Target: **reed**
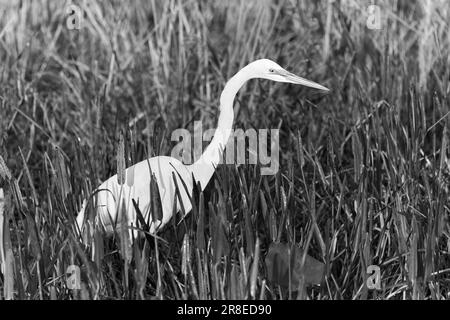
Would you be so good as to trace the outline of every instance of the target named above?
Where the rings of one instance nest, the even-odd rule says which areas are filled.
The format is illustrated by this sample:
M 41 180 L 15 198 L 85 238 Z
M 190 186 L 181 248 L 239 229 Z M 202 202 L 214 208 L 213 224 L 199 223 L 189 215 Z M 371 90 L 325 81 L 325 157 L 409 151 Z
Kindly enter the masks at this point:
M 449 224 L 449 65 L 450 47 L 448 2 L 380 1 L 382 29 L 369 31 L 366 26 L 366 1 L 176 1 L 90 1 L 77 3 L 84 14 L 80 30 L 69 30 L 66 25 L 66 2 L 25 0 L 18 2 L 3 2 L 0 16 L 0 158 L 0 220 L 2 228 L 2 275 L 0 285 L 2 298 L 27 299 L 445 299 L 450 297 L 449 272 L 450 233 Z M 275 176 L 261 176 L 259 165 L 222 165 L 205 191 L 194 192 L 192 212 L 178 214 L 161 233 L 152 237 L 143 218 L 137 227 L 147 236 L 129 243 L 124 229 L 107 239 L 100 228 L 92 228 L 80 239 L 75 228 L 75 216 L 83 200 L 102 180 L 149 156 L 168 155 L 175 142 L 170 141 L 170 132 L 178 127 L 194 131 L 193 120 L 201 120 L 205 129 L 215 127 L 219 94 L 228 78 L 248 61 L 268 57 L 298 74 L 327 85 L 333 91 L 325 97 L 312 91 L 260 81 L 251 82 L 241 91 L 235 106 L 237 128 L 280 128 L 280 170 Z M 366 285 L 368 265 L 378 265 L 381 270 L 381 291 L 369 290 Z M 69 290 L 65 275 L 68 265 L 80 266 L 81 290 Z M 320 286 L 305 279 L 304 265 L 310 262 L 325 274 Z

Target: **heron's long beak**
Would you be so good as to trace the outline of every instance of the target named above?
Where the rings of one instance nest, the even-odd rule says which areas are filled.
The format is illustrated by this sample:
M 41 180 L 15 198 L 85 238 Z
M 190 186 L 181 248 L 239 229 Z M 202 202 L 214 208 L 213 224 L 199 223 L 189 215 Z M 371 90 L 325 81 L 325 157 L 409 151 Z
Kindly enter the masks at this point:
M 319 84 L 309 80 L 303 78 L 289 72 L 285 70 L 279 70 L 278 73 L 285 78 L 287 82 L 295 84 L 303 85 L 304 86 L 313 88 L 325 91 L 330 91 L 329 89 Z

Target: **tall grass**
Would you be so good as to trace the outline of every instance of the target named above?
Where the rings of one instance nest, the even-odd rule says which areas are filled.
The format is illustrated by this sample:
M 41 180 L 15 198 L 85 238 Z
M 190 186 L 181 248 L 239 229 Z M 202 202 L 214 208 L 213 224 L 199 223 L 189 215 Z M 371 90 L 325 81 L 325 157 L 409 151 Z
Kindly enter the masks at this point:
M 368 30 L 365 23 L 368 1 L 128 1 L 76 1 L 84 13 L 81 30 L 69 30 L 66 26 L 66 2 L 44 0 L 2 3 L 0 29 L 0 186 L 5 192 L 4 227 L 4 259 L 0 285 L 2 298 L 31 299 L 440 299 L 450 298 L 449 159 L 449 10 L 447 1 L 378 1 L 382 14 L 382 30 Z M 205 128 L 214 128 L 218 112 L 218 98 L 226 80 L 247 63 L 261 57 L 273 59 L 291 71 L 333 88 L 327 97 L 303 88 L 252 80 L 241 90 L 235 106 L 236 128 L 280 128 L 280 172 L 274 176 L 261 176 L 258 165 L 222 165 L 204 192 L 194 191 L 192 212 L 178 214 L 158 237 L 148 236 L 130 243 L 126 237 L 105 238 L 101 229 L 92 229 L 80 238 L 73 222 L 82 202 L 102 180 L 118 172 L 117 155 L 124 158 L 127 166 L 153 155 L 169 155 L 174 143 L 169 140 L 172 129 L 183 127 L 193 131 L 193 120 L 201 120 Z M 292 271 L 300 254 L 307 253 L 325 265 L 324 279 L 319 287 L 295 278 Z M 277 244 L 289 255 L 287 283 L 268 275 L 270 251 Z M 382 290 L 373 292 L 366 287 L 366 267 L 376 264 L 381 268 Z M 82 289 L 73 292 L 67 287 L 65 271 L 69 265 L 81 266 Z

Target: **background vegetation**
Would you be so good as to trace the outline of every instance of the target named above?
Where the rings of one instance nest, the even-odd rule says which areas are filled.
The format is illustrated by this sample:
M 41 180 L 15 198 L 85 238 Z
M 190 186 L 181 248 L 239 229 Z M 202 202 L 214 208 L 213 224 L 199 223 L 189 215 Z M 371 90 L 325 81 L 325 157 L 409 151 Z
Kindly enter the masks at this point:
M 0 278 L 0 296 L 21 299 L 182 299 L 250 298 L 275 299 L 450 299 L 449 156 L 449 115 L 450 13 L 448 1 L 375 1 L 381 10 L 381 30 L 367 28 L 369 1 L 237 1 L 140 0 L 126 1 L 75 1 L 84 14 L 80 30 L 69 30 L 66 24 L 68 2 L 46 0 L 0 1 L 0 186 L 6 192 L 5 267 Z M 99 229 L 81 239 L 75 231 L 74 220 L 82 200 L 102 181 L 117 172 L 117 155 L 122 145 L 127 166 L 152 155 L 168 155 L 175 142 L 170 142 L 170 131 L 183 127 L 193 131 L 193 120 L 201 120 L 204 128 L 214 128 L 218 113 L 218 98 L 227 79 L 249 62 L 261 57 L 272 59 L 293 72 L 332 88 L 328 96 L 310 89 L 253 80 L 241 90 L 235 104 L 236 128 L 280 128 L 280 172 L 274 176 L 260 176 L 257 165 L 221 166 L 204 193 L 196 193 L 194 210 L 184 220 L 180 213 L 159 237 L 128 244 L 115 237 L 106 240 Z M 266 261 L 271 243 L 286 243 L 285 255 L 299 247 L 326 266 L 321 286 L 313 286 L 293 272 L 269 278 Z M 82 289 L 74 292 L 67 289 L 65 270 L 70 264 L 81 265 Z M 373 264 L 381 266 L 381 291 L 368 290 L 366 267 Z M 297 265 L 298 257 L 291 257 L 286 267 L 291 272 Z

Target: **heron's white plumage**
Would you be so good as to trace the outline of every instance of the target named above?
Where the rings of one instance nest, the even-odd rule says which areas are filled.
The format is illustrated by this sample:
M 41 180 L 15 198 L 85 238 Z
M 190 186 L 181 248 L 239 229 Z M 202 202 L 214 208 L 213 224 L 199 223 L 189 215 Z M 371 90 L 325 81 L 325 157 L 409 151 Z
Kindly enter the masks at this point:
M 191 165 L 185 165 L 175 158 L 163 156 L 154 157 L 140 162 L 126 170 L 125 183 L 120 185 L 116 175 L 103 182 L 95 191 L 96 201 L 91 202 L 96 206 L 94 212 L 98 213 L 95 219 L 95 223 L 101 223 L 107 232 L 112 233 L 114 228 L 121 221 L 119 212 L 125 212 L 128 225 L 136 225 L 136 213 L 132 200 L 133 199 L 137 202 L 145 220 L 150 222 L 150 232 L 154 233 L 165 225 L 170 219 L 174 212 L 180 211 L 181 205 L 176 197 L 176 189 L 173 177 L 175 175 L 185 213 L 193 209 L 189 198 L 192 194 L 194 177 L 196 183 L 200 183 L 202 190 L 206 187 L 222 157 L 223 152 L 230 136 L 234 120 L 233 105 L 234 98 L 241 87 L 250 79 L 259 78 L 280 82 L 297 84 L 328 91 L 328 89 L 316 83 L 297 76 L 286 71 L 273 61 L 266 59 L 262 59 L 253 62 L 242 69 L 227 82 L 220 98 L 220 112 L 217 129 L 211 142 L 198 161 Z M 156 179 L 160 195 L 163 216 L 161 221 L 153 222 L 150 213 L 151 200 L 150 189 L 152 173 Z M 78 226 L 81 231 L 84 222 L 87 202 L 85 201 L 77 219 Z M 130 236 L 137 236 L 136 230 L 130 228 Z M 177 204 L 174 209 L 175 199 Z M 185 187 L 180 179 L 184 181 Z M 122 206 L 125 209 L 119 210 Z
M 137 222 L 136 211 L 133 204 L 132 199 L 137 203 L 141 212 L 144 216 L 145 220 L 149 222 L 150 232 L 153 233 L 168 222 L 174 211 L 175 190 L 174 177 L 175 177 L 184 207 L 187 213 L 191 210 L 191 203 L 189 199 L 193 190 L 191 173 L 184 164 L 175 158 L 163 156 L 159 156 L 142 161 L 126 169 L 125 178 L 125 183 L 121 185 L 118 180 L 117 175 L 112 176 L 101 184 L 96 191 L 96 201 L 91 200 L 96 207 L 96 222 L 101 224 L 109 234 L 113 232 L 113 227 L 118 225 L 117 221 L 121 221 L 120 212 L 119 208 L 123 206 L 124 211 L 127 215 L 126 219 L 129 225 L 137 226 Z M 162 207 L 163 220 L 154 222 L 150 215 L 150 179 L 152 176 L 151 171 L 157 181 Z M 77 217 L 77 223 L 81 230 L 85 217 L 85 213 L 88 203 L 85 201 L 79 215 Z M 180 211 L 180 205 L 177 198 L 177 207 L 174 212 Z M 183 179 L 186 189 L 183 185 L 180 179 Z M 185 189 L 190 192 L 189 197 Z M 136 230 L 132 233 L 136 236 Z

